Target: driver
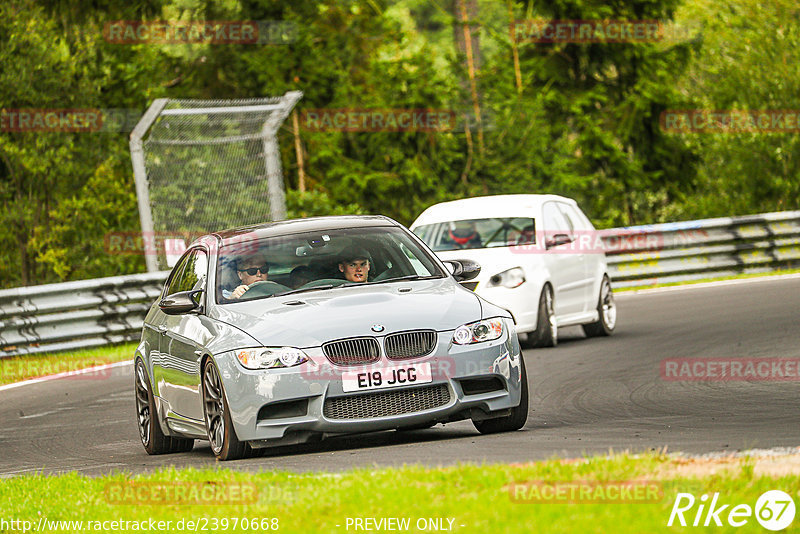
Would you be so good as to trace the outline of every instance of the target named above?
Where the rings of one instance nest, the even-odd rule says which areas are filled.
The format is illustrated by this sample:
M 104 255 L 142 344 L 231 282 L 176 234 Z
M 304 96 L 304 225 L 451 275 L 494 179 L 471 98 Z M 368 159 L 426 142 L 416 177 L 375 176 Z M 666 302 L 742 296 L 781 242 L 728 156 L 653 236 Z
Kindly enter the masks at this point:
M 351 282 L 367 282 L 370 268 L 369 253 L 360 248 L 354 247 L 345 250 L 341 256 L 341 260 L 339 264 L 339 271 L 343 273 L 345 279 Z
M 264 256 L 260 255 L 253 255 L 237 259 L 235 265 L 236 271 L 241 283 L 241 284 L 225 297 L 235 299 L 241 298 L 244 293 L 250 289 L 250 286 L 257 282 L 262 282 L 267 281 L 268 275 L 269 265 Z
M 461 249 L 467 249 L 482 248 L 481 238 L 476 228 L 474 221 L 470 220 L 451 222 L 449 225 L 448 236 L 451 242 Z

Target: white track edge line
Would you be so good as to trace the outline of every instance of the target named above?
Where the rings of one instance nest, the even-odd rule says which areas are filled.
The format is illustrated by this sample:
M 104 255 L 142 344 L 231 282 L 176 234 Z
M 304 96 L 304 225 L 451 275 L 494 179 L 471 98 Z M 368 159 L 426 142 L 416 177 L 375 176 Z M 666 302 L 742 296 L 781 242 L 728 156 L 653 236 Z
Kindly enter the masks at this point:
M 792 279 L 800 278 L 800 273 L 793 273 L 791 274 L 764 276 L 749 278 L 736 279 L 697 283 L 689 283 L 680 285 L 657 288 L 647 288 L 632 290 L 619 291 L 614 293 L 616 299 L 628 295 L 634 295 L 660 293 L 697 289 L 735 285 L 741 285 L 749 283 L 753 283 Z
M 97 371 L 130 365 L 134 363 L 132 361 L 124 361 L 100 365 L 72 371 L 67 371 L 59 373 L 12 383 L 0 386 L 0 392 L 24 386 L 48 381 L 78 375 L 85 374 Z

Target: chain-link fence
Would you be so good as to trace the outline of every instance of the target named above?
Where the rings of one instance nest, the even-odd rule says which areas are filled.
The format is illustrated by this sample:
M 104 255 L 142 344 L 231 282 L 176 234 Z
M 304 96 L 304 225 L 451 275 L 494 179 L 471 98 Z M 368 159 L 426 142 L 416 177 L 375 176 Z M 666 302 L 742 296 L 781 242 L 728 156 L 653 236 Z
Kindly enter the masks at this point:
M 163 238 L 173 233 L 178 237 L 197 235 L 232 227 L 283 219 L 286 211 L 279 151 L 276 134 L 279 127 L 302 96 L 302 92 L 290 92 L 281 97 L 240 100 L 185 100 L 159 99 L 152 104 L 131 135 L 131 149 L 148 271 L 156 271 L 167 267 Z

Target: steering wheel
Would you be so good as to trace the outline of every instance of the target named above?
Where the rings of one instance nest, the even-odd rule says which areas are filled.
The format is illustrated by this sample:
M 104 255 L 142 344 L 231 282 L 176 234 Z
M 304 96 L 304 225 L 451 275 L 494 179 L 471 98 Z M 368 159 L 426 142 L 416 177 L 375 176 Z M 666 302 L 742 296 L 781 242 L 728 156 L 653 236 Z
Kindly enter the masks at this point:
M 261 280 L 249 285 L 249 289 L 243 294 L 242 298 L 248 298 L 270 296 L 274 294 L 290 290 L 290 288 L 269 280 L 265 281 Z

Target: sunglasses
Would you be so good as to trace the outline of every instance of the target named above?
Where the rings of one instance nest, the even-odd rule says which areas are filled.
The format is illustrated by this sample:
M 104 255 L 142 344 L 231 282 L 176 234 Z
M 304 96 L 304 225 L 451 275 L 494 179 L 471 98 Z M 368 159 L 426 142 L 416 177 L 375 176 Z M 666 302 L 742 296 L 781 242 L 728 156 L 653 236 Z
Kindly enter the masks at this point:
M 255 276 L 259 271 L 263 274 L 268 274 L 269 264 L 265 263 L 263 266 L 244 269 L 236 269 L 240 272 L 245 272 L 251 276 Z

